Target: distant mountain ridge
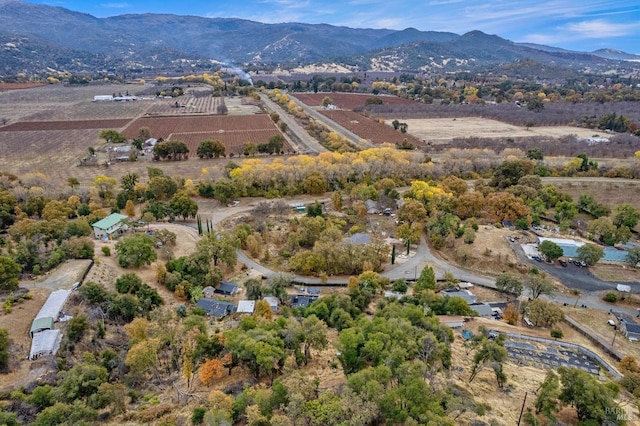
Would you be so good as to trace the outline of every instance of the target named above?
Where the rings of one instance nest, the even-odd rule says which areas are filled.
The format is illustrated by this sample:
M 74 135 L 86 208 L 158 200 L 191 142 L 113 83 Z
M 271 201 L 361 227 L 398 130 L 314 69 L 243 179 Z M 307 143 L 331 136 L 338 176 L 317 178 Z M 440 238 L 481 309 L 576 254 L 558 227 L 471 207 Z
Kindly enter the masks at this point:
M 446 32 L 422 31 L 410 28 L 401 31 L 382 29 L 358 29 L 321 24 L 286 23 L 268 24 L 239 19 L 198 17 L 163 14 L 133 14 L 102 18 L 58 7 L 28 3 L 17 0 L 0 0 L 0 76 L 21 73 L 37 73 L 49 70 L 77 72 L 150 72 L 166 69 L 193 71 L 211 68 L 212 64 L 219 63 L 290 68 L 314 63 L 333 62 L 359 70 L 440 70 L 474 69 L 526 59 L 555 66 L 601 70 L 631 66 L 621 61 L 640 61 L 640 56 L 609 49 L 591 53 L 573 52 L 546 46 L 519 44 L 477 30 L 461 35 Z

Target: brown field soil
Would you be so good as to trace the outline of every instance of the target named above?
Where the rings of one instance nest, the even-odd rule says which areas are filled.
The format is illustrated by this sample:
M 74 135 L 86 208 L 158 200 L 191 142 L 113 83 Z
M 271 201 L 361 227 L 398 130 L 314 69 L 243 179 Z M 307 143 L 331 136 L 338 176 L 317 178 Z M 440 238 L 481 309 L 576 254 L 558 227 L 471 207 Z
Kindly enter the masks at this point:
M 443 259 L 464 268 L 492 275 L 497 275 L 506 272 L 518 274 L 517 258 L 506 239 L 510 236 L 519 236 L 522 243 L 526 238 L 535 242 L 535 237 L 529 235 L 525 236 L 521 232 L 504 228 L 497 228 L 491 225 L 480 225 L 473 244 L 465 244 L 462 238 L 454 239 L 454 247 L 446 247 L 438 252 Z
M 353 93 L 339 93 L 335 92 L 329 93 L 302 93 L 296 92 L 291 95 L 309 106 L 322 106 L 322 102 L 325 97 L 329 97 L 333 102 L 333 104 L 342 109 L 351 110 L 355 108 L 365 106 L 367 99 L 372 98 L 382 99 L 383 105 L 415 105 L 417 102 L 407 99 L 386 95 L 361 94 Z
M 9 131 L 13 132 L 28 131 L 48 131 L 71 130 L 96 129 L 117 129 L 125 127 L 132 119 L 123 119 L 84 120 L 50 121 L 29 121 L 13 123 L 0 128 L 0 132 L 4 132 Z
M 140 127 L 148 127 L 153 137 L 167 139 L 173 133 L 204 132 L 209 132 L 246 130 L 277 129 L 275 124 L 266 113 L 246 116 L 195 116 L 173 117 L 148 117 L 140 118 L 131 123 L 122 133 L 127 138 L 136 138 Z
M 258 145 L 268 143 L 270 138 L 280 134 L 279 130 L 274 129 L 263 129 L 250 131 L 238 130 L 219 132 L 200 132 L 172 133 L 168 140 L 175 140 L 180 141 L 186 144 L 189 150 L 189 158 L 197 158 L 197 149 L 201 142 L 208 140 L 214 141 L 215 140 L 219 141 L 225 146 L 227 155 L 232 153 L 241 156 L 244 152 L 244 144 L 248 142 Z M 293 150 L 286 140 L 283 145 L 282 152 L 292 152 Z
M 421 140 L 437 144 L 447 143 L 455 138 L 468 138 L 472 137 L 489 138 L 509 137 L 513 138 L 539 136 L 559 138 L 566 135 L 576 135 L 582 138 L 587 138 L 594 135 L 594 130 L 565 126 L 532 127 L 528 130 L 524 127 L 520 127 L 494 120 L 475 117 L 466 117 L 450 119 L 397 119 L 408 124 L 408 133 Z M 388 118 L 387 123 L 393 122 L 394 118 Z
M 341 125 L 341 126 L 354 133 L 363 139 L 367 140 L 375 144 L 390 143 L 398 144 L 403 142 L 405 139 L 415 147 L 418 148 L 425 147 L 426 144 L 412 135 L 393 130 L 391 126 L 384 124 L 355 112 L 344 110 L 321 110 L 320 112 L 325 116 Z
M 207 96 L 208 97 L 194 97 L 185 95 L 177 98 L 165 99 L 155 99 L 145 114 L 150 116 L 163 115 L 183 115 L 206 114 L 217 114 L 219 106 L 224 105 L 224 98 Z M 176 102 L 179 106 L 176 107 Z
M 16 90 L 23 89 L 28 89 L 45 85 L 44 83 L 35 83 L 31 82 L 17 83 L 10 83 L 0 82 L 0 91 Z
M 619 205 L 625 203 L 633 205 L 636 209 L 640 209 L 640 180 L 610 180 L 583 178 L 554 178 L 544 183 L 550 183 L 557 187 L 560 191 L 566 193 L 572 197 L 574 201 L 577 201 L 581 195 L 591 195 L 598 202 L 607 205 L 613 210 Z

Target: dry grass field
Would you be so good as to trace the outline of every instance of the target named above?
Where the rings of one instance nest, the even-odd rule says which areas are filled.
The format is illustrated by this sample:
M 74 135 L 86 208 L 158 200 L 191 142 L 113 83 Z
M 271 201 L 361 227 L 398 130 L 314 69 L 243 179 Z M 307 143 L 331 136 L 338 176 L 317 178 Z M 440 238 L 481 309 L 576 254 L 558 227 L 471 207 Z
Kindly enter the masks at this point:
M 365 106 L 367 99 L 373 98 L 382 99 L 383 105 L 413 105 L 417 104 L 415 101 L 394 96 L 353 93 L 334 93 L 293 93 L 292 96 L 309 106 L 315 107 L 322 106 L 323 98 L 329 97 L 338 108 L 349 110 Z
M 467 117 L 464 118 L 424 119 L 397 119 L 408 124 L 408 133 L 421 140 L 435 144 L 447 143 L 456 138 L 468 138 L 472 137 L 485 138 L 521 138 L 535 136 L 543 136 L 557 138 L 568 135 L 576 135 L 581 138 L 587 138 L 593 136 L 598 131 L 567 126 L 537 127 L 532 127 L 528 130 L 524 127 L 520 127 L 490 119 Z M 388 125 L 395 119 L 391 118 L 386 120 Z

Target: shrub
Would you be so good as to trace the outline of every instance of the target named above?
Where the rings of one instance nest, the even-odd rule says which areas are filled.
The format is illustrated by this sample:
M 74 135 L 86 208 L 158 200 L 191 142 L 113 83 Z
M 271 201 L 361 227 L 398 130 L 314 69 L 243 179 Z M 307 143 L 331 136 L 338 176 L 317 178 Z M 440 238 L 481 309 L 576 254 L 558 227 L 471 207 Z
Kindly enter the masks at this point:
M 110 256 L 111 254 L 111 252 L 110 247 L 106 246 L 103 246 L 101 250 L 104 255 L 106 256 Z
M 611 291 L 604 296 L 604 300 L 607 302 L 612 303 L 616 303 L 617 299 L 617 295 Z
M 201 424 L 203 422 L 206 411 L 206 409 L 201 407 L 198 407 L 194 408 L 193 413 L 191 419 L 192 424 L 196 425 Z
M 563 333 L 561 329 L 552 329 L 550 332 L 551 337 L 552 337 L 555 339 L 559 339 L 563 337 Z

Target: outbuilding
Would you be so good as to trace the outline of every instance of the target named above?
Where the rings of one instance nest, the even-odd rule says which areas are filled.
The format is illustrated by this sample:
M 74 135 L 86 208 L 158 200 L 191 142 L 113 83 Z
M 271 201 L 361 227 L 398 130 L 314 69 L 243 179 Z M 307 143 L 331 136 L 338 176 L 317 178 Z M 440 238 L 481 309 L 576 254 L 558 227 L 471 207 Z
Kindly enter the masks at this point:
M 114 213 L 110 215 L 92 225 L 95 237 L 102 240 L 110 240 L 116 238 L 124 233 L 129 228 L 124 221 L 129 217 L 118 213 Z

